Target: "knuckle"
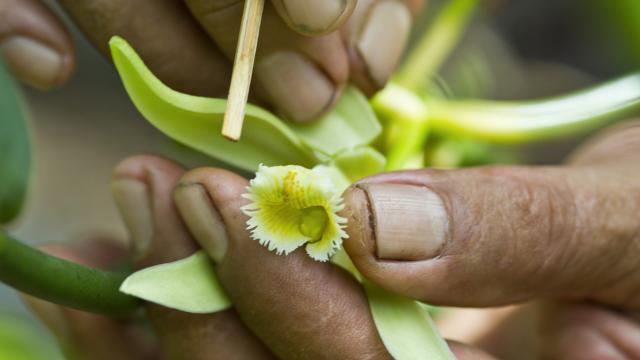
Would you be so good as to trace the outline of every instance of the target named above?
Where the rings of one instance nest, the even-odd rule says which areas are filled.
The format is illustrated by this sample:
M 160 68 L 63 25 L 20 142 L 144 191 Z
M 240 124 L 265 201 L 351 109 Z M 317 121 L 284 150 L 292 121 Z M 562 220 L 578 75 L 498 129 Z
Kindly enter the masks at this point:
M 569 161 L 574 164 L 587 164 L 592 165 L 596 164 L 627 163 L 635 160 L 640 149 L 640 120 L 636 120 L 620 123 L 612 126 L 606 129 L 575 151 Z
M 494 187 L 500 190 L 490 192 L 487 197 L 501 196 L 497 203 L 495 199 L 485 199 L 485 203 L 499 206 L 499 208 L 485 209 L 485 214 L 493 214 L 489 220 L 493 229 L 488 232 L 501 237 L 500 241 L 503 245 L 497 261 L 500 268 L 509 269 L 517 269 L 531 275 L 532 280 L 551 274 L 572 261 L 575 255 L 570 249 L 578 236 L 577 215 L 575 200 L 568 185 L 549 176 L 549 171 L 543 168 L 515 167 L 492 167 L 489 171 L 489 176 L 494 179 Z

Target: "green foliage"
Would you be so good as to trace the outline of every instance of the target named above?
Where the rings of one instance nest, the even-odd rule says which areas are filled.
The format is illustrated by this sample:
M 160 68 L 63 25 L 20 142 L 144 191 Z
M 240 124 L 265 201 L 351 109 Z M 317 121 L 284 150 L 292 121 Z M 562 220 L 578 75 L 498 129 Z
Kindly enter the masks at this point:
M 640 2 L 636 0 L 609 0 L 605 2 L 598 0 L 591 0 L 583 4 L 590 9 L 590 14 L 593 18 L 588 23 L 590 28 L 595 28 L 596 32 L 606 35 L 607 46 L 607 57 L 608 63 L 612 63 L 626 67 L 630 65 L 633 69 L 637 69 L 640 65 Z
M 21 96 L 17 86 L 0 58 L 0 224 L 6 223 L 14 219 L 18 214 L 23 204 L 28 185 L 28 180 L 31 167 L 31 159 L 29 139 L 25 112 L 23 108 Z
M 427 359 L 434 360 L 450 360 L 455 359 L 447 344 L 440 335 L 430 316 L 428 307 L 411 299 L 398 295 L 381 288 L 364 278 L 355 266 L 344 249 L 337 253 L 331 261 L 353 275 L 355 279 L 362 284 L 368 299 L 370 309 L 379 334 L 385 346 L 394 359 L 401 360 Z
M 172 263 L 159 265 L 144 269 L 131 275 L 122 285 L 120 289 L 124 293 L 171 308 L 193 313 L 211 313 L 224 310 L 232 306 L 220 285 L 212 263 L 207 254 L 202 250 L 189 257 Z
M 21 319 L 13 315 L 4 314 L 0 314 L 0 359 L 5 360 L 61 360 L 61 358 L 53 345 L 44 339 L 44 334 Z
M 271 113 L 256 106 L 248 105 L 242 139 L 236 143 L 228 141 L 220 135 L 226 104 L 226 100 L 199 97 L 177 92 L 164 85 L 147 67 L 132 47 L 123 38 L 114 37 L 110 42 L 113 59 L 130 98 L 147 120 L 169 137 L 207 155 L 244 170 L 257 171 L 259 163 L 269 166 L 293 164 L 311 168 L 338 152 L 369 144 L 382 130 L 365 97 L 354 88 L 349 88 L 335 109 L 318 122 L 306 125 L 288 125 Z
M 232 143 L 219 136 L 226 103 L 222 100 L 201 98 L 175 92 L 164 85 L 154 76 L 131 47 L 122 38 L 113 38 L 110 43 L 114 60 L 129 95 L 140 111 L 150 122 L 170 137 L 205 154 L 246 170 L 256 171 L 259 164 L 272 165 L 300 165 L 308 168 L 321 164 L 337 188 L 344 189 L 353 181 L 384 170 L 385 157 L 369 146 L 380 134 L 381 128 L 366 98 L 353 88 L 348 89 L 335 110 L 316 123 L 304 125 L 287 125 L 268 112 L 253 106 L 247 108 L 243 138 L 239 143 Z M 155 303 L 192 313 L 208 313 L 224 310 L 231 305 L 218 281 L 213 266 L 205 253 L 201 251 L 187 259 L 142 270 L 130 276 L 121 287 L 121 291 Z M 373 316 L 381 336 L 393 357 L 402 360 L 419 358 L 452 359 L 453 355 L 435 329 L 426 311 L 415 301 L 396 296 L 370 284 L 365 284 Z M 342 256 L 336 256 L 336 261 L 350 263 L 345 251 L 340 251 Z M 362 281 L 360 274 L 351 266 L 353 276 Z M 283 217 L 282 222 L 291 220 Z
M 304 142 L 317 151 L 330 156 L 361 146 L 366 146 L 373 142 L 380 134 L 382 129 L 367 99 L 360 91 L 353 87 L 348 87 L 345 91 L 336 107 L 329 114 L 310 124 L 288 124 Z
M 333 158 L 332 165 L 339 169 L 350 182 L 355 182 L 369 176 L 383 172 L 385 167 L 386 159 L 381 153 L 370 147 L 360 147 L 344 151 L 340 153 Z
M 427 310 L 414 300 L 386 291 L 367 280 L 363 280 L 362 283 L 368 298 L 373 318 L 381 338 L 387 349 L 395 359 L 407 360 L 412 359 L 447 360 L 456 359 L 447 344 L 440 335 Z
M 141 59 L 124 39 L 115 37 L 110 41 L 112 56 L 117 69 L 131 99 L 145 118 L 162 132 L 177 141 L 208 155 L 244 170 L 255 171 L 261 163 L 266 165 L 295 164 L 311 167 L 318 162 L 310 148 L 303 144 L 296 135 L 271 113 L 251 105 L 247 107 L 244 130 L 242 139 L 236 143 L 230 142 L 220 135 L 224 113 L 226 108 L 226 101 L 220 99 L 204 98 L 176 92 L 165 85 L 148 69 Z

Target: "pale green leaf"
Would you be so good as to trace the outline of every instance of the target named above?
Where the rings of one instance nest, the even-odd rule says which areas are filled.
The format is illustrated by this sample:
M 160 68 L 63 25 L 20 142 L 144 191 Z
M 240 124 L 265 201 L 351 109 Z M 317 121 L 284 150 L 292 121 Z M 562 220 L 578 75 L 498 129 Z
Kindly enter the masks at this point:
M 404 297 L 383 289 L 372 283 L 361 275 L 343 248 L 332 258 L 332 262 L 352 274 L 363 286 L 367 295 L 370 308 L 377 330 L 386 348 L 395 360 L 411 360 L 418 359 L 441 360 L 455 360 L 455 356 L 451 352 L 447 344 L 441 336 L 432 320 L 426 307 L 417 301 Z
M 16 85 L 0 58 L 0 224 L 7 223 L 17 216 L 23 204 L 28 184 L 31 158 L 26 116 L 22 104 L 22 98 Z
M 138 271 L 127 278 L 122 285 L 120 290 L 124 293 L 167 307 L 190 313 L 213 313 L 227 309 L 232 306 L 217 278 L 214 267 L 207 254 L 202 250 L 189 257 L 172 263 L 154 266 Z
M 307 124 L 291 124 L 290 127 L 312 148 L 326 155 L 331 156 L 348 149 L 371 144 L 381 133 L 382 128 L 371 106 L 365 96 L 354 87 L 348 87 L 334 110 L 317 121 Z
M 386 160 L 384 156 L 376 150 L 368 146 L 366 147 L 360 147 L 344 151 L 335 156 L 333 160 L 334 166 L 340 169 L 345 176 L 352 182 L 355 182 L 361 179 L 384 171 Z
M 420 303 L 382 289 L 363 278 L 351 261 L 345 251 L 342 249 L 333 257 L 332 262 L 353 274 L 356 279 L 362 283 L 368 298 L 373 318 L 382 340 L 390 354 L 397 360 L 431 359 L 436 360 L 454 360 L 455 358 L 438 332 L 428 312 Z M 232 306 L 217 279 L 213 265 L 204 251 L 200 251 L 190 257 L 171 263 L 148 268 L 133 274 L 123 283 L 121 291 L 130 295 L 171 308 L 191 313 L 212 313 L 228 309 Z
M 411 360 L 418 359 L 441 360 L 455 360 L 455 357 L 438 331 L 427 310 L 414 300 L 391 293 L 364 279 L 363 284 L 369 301 L 370 307 L 376 327 L 385 346 L 395 360 Z
M 247 106 L 242 139 L 236 143 L 227 140 L 220 135 L 226 104 L 225 100 L 193 96 L 172 90 L 155 77 L 131 46 L 123 38 L 113 37 L 110 42 L 113 60 L 130 97 L 143 116 L 158 129 L 175 140 L 208 155 L 245 170 L 256 171 L 260 163 L 271 166 L 286 164 L 294 164 L 310 168 L 319 163 L 309 147 L 302 143 L 297 135 L 276 117 L 267 111 L 252 105 Z

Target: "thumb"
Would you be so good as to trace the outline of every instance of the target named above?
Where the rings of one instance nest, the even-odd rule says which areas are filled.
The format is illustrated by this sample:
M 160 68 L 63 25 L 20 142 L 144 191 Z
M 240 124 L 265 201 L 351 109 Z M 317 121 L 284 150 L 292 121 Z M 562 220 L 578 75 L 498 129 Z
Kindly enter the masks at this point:
M 315 0 L 272 0 L 272 3 L 280 15 L 290 28 L 297 32 L 307 35 L 323 35 L 337 30 L 350 16 L 356 4 L 357 0 L 325 0 L 321 1 Z
M 640 308 L 640 263 L 636 260 L 640 245 L 640 186 L 637 166 L 616 167 L 601 166 L 550 167 L 487 167 L 448 171 L 427 170 L 385 174 L 367 179 L 355 185 L 345 195 L 350 239 L 344 244 L 354 262 L 363 274 L 383 287 L 429 303 L 456 306 L 494 306 L 525 301 L 535 298 L 552 297 L 591 299 L 616 306 Z

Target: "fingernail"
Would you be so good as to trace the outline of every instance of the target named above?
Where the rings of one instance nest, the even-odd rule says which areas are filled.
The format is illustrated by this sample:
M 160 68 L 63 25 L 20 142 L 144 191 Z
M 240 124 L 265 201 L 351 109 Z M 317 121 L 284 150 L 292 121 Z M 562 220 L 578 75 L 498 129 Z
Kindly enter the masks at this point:
M 8 65 L 18 78 L 28 84 L 39 89 L 47 90 L 57 85 L 63 65 L 63 58 L 58 52 L 47 46 L 39 42 L 23 36 L 13 36 L 0 43 L 0 48 Z
M 357 50 L 368 71 L 370 77 L 380 87 L 384 86 L 401 59 L 410 33 L 412 18 L 408 8 L 399 1 L 383 1 L 376 4 L 364 18 L 356 43 Z
M 139 259 L 144 257 L 147 253 L 150 247 L 152 241 L 154 228 L 153 223 L 153 218 L 150 198 L 146 184 L 140 181 L 131 179 L 117 179 L 112 182 L 111 189 L 113 195 L 118 209 L 123 220 L 129 231 L 132 242 L 132 247 L 135 257 Z
M 256 69 L 259 80 L 273 102 L 285 115 L 293 120 L 302 122 L 314 120 L 330 108 L 335 99 L 336 93 L 336 88 L 334 84 L 312 61 L 300 54 L 293 52 L 279 52 L 270 55 L 260 61 Z
M 445 241 L 448 230 L 448 217 L 442 199 L 435 193 L 423 186 L 419 186 L 396 184 L 370 184 L 362 186 L 368 196 L 373 223 L 372 223 L 378 258 L 388 260 L 402 260 L 413 261 L 430 259 L 438 255 Z
M 215 262 L 222 262 L 227 251 L 228 241 L 225 224 L 218 212 L 214 207 L 206 190 L 202 185 L 198 184 L 180 185 L 174 193 L 174 199 L 184 221 L 193 235 L 200 244 L 208 253 Z
M 333 29 L 347 9 L 347 0 L 284 0 L 283 4 L 286 12 L 289 16 L 291 23 L 302 32 L 312 34 L 323 33 L 331 29 Z

